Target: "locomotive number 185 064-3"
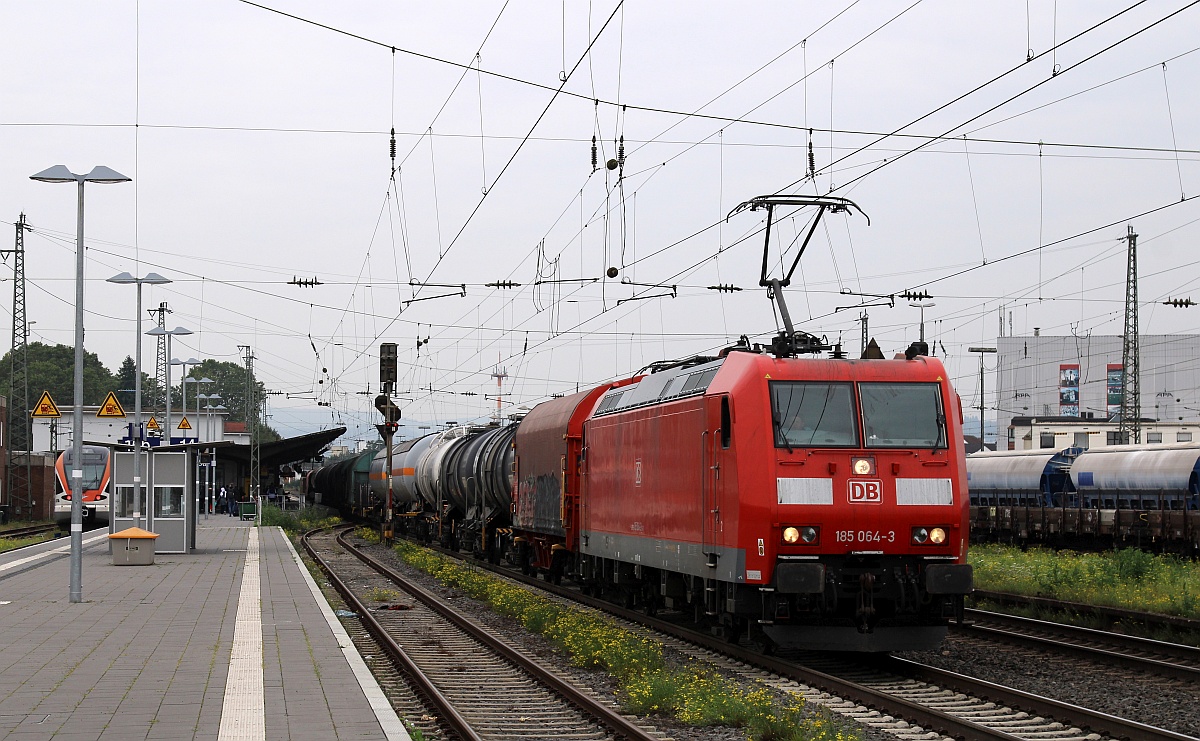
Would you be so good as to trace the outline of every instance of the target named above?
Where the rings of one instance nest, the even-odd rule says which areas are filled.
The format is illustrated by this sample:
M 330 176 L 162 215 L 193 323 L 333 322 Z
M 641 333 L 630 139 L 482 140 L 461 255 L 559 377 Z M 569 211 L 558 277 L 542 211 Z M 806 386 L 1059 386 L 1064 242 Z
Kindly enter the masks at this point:
M 895 531 L 851 530 L 837 530 L 835 533 L 835 541 L 841 543 L 891 543 L 895 542 Z

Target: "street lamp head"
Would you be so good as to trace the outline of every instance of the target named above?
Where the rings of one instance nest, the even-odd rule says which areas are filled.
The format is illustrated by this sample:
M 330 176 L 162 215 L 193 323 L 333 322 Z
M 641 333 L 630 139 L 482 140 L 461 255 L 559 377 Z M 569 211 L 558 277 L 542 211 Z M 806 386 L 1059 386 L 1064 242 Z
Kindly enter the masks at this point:
M 170 283 L 173 281 L 153 272 L 148 273 L 142 278 L 136 278 L 128 272 L 123 272 L 106 280 L 108 282 L 118 284 L 145 284 L 160 285 Z
M 57 183 L 70 182 L 91 182 L 105 184 L 128 182 L 130 178 L 105 166 L 95 166 L 87 175 L 79 175 L 72 172 L 64 165 L 56 165 L 33 175 L 29 177 L 36 181 Z
M 43 182 L 76 182 L 79 176 L 77 176 L 73 173 L 64 165 L 56 165 L 52 167 L 30 176 L 30 179 Z
M 83 181 L 97 183 L 108 184 L 124 182 L 130 182 L 130 178 L 106 166 L 100 165 L 96 165 L 87 175 L 83 176 Z

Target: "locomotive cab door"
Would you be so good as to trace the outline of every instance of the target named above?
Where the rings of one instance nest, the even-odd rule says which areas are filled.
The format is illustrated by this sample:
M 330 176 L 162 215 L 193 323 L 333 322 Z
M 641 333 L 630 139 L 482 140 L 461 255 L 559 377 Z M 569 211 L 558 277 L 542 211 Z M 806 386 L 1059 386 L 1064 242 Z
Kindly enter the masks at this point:
M 705 428 L 702 438 L 703 453 L 701 459 L 704 469 L 701 473 L 702 487 L 702 547 L 710 567 L 717 568 L 724 541 L 724 521 L 726 502 L 726 476 L 723 471 L 729 456 L 732 440 L 732 417 L 730 399 L 727 394 L 705 396 Z M 733 568 L 733 564 L 726 564 L 721 573 Z

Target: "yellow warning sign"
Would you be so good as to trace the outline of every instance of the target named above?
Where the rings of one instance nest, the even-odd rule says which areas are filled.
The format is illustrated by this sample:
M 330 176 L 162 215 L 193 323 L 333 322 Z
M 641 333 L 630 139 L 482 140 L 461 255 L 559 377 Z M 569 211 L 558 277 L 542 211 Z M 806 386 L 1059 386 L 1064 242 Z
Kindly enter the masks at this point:
M 161 430 L 160 425 L 155 417 L 151 417 L 146 425 L 148 430 Z
M 192 427 L 186 417 L 181 419 L 177 429 L 186 430 L 191 430 Z
M 47 390 L 43 392 L 31 411 L 31 417 L 36 418 L 56 418 L 62 415 Z
M 127 416 L 121 405 L 115 396 L 115 393 L 110 391 L 98 410 L 96 416 L 102 418 L 107 418 L 118 417 L 123 418 Z

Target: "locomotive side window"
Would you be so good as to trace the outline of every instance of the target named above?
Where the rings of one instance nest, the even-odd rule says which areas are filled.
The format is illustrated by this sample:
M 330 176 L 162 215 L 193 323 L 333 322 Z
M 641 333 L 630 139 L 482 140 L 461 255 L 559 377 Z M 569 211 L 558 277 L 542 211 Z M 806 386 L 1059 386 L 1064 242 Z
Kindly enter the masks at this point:
M 867 447 L 904 447 L 943 448 L 947 446 L 944 409 L 939 385 L 931 383 L 860 383 L 859 390 Z
M 852 386 L 846 383 L 804 382 L 772 382 L 770 386 L 776 447 L 856 447 L 858 442 L 855 420 Z

